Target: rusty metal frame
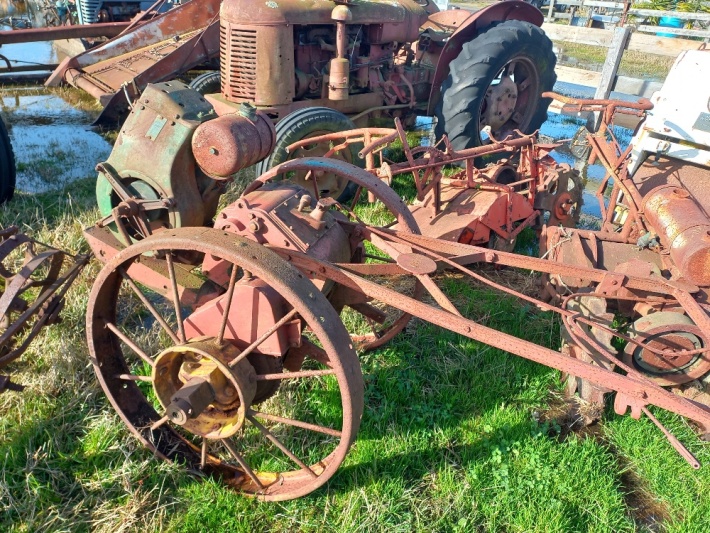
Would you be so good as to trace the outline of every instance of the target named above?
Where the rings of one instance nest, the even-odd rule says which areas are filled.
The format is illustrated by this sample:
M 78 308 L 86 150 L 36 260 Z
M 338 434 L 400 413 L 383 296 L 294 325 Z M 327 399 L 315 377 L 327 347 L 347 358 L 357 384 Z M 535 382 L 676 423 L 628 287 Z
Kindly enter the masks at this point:
M 462 190 L 466 189 L 496 191 L 506 196 L 505 228 L 491 227 L 491 231 L 506 240 L 514 239 L 521 231 L 535 223 L 541 213 L 543 204 L 552 212 L 558 211 L 555 220 L 569 216 L 566 206 L 561 204 L 567 197 L 554 198 L 552 202 L 535 201 L 539 193 L 542 199 L 552 187 L 558 173 L 549 168 L 552 161 L 546 156 L 560 144 L 541 144 L 536 142 L 537 134 L 526 135 L 516 130 L 517 136 L 499 140 L 491 137 L 491 143 L 485 145 L 457 151 L 451 145 L 445 134 L 435 146 L 411 147 L 400 119 L 395 118 L 395 129 L 379 128 L 364 128 L 315 136 L 293 143 L 287 147 L 287 152 L 293 152 L 305 146 L 320 143 L 330 145 L 323 157 L 330 157 L 354 145 L 363 145 L 358 155 L 365 160 L 365 169 L 373 175 L 390 184 L 394 176 L 412 173 L 418 200 L 423 202 L 427 195 L 431 194 L 433 201 L 429 203 L 434 217 L 442 212 L 442 183 L 444 166 L 457 165 L 464 167 L 447 178 L 451 187 Z M 508 164 L 500 163 L 481 169 L 475 166 L 476 157 L 499 155 L 519 156 L 517 164 L 518 179 L 512 183 L 505 184 L 496 182 L 497 173 Z M 515 193 L 526 197 L 533 212 L 520 221 L 514 216 L 512 197 Z M 400 141 L 407 160 L 400 163 L 387 163 L 382 152 L 395 141 Z M 350 205 L 356 204 L 360 197 L 359 189 Z M 370 203 L 375 199 L 370 191 L 369 196 Z
M 649 230 L 641 214 L 642 199 L 628 175 L 626 163 L 632 147 L 622 150 L 613 132 L 612 126 L 615 116 L 619 114 L 643 117 L 647 111 L 653 108 L 653 104 L 647 99 L 641 98 L 636 102 L 612 99 L 602 100 L 570 98 L 553 92 L 545 92 L 542 96 L 560 101 L 564 104 L 563 111 L 601 113 L 600 127 L 597 131 L 588 133 L 586 138 L 591 148 L 588 164 L 594 164 L 597 160 L 605 167 L 606 174 L 595 194 L 600 207 L 602 222 L 602 234 L 614 234 L 624 239 L 630 239 L 634 227 Z M 622 226 L 621 231 L 617 231 L 612 222 L 614 212 L 622 196 L 627 201 L 622 205 L 629 210 L 630 215 Z M 608 206 L 605 200 L 610 183 L 613 179 L 613 185 L 609 196 L 610 201 Z
M 90 255 L 80 255 L 74 256 L 42 244 L 18 232 L 18 227 L 12 226 L 0 231 L 0 276 L 4 281 L 4 288 L 0 296 L 0 323 L 5 323 L 0 338 L 0 369 L 20 357 L 45 325 L 57 322 L 59 313 L 63 306 L 63 299 L 67 291 L 88 261 Z M 10 255 L 24 253 L 23 264 L 16 269 L 9 270 L 2 264 Z M 23 387 L 11 381 L 9 376 L 0 375 L 0 393 L 6 390 L 22 390 Z M 31 303 L 25 299 L 25 292 L 36 287 L 40 290 Z M 40 279 L 35 279 L 35 275 L 40 275 Z
M 586 318 L 575 312 L 546 303 L 495 283 L 465 266 L 474 263 L 508 266 L 549 273 L 565 270 L 576 276 L 613 287 L 602 294 L 607 298 L 623 297 L 624 290 L 654 298 L 671 301 L 683 309 L 697 324 L 696 334 L 702 338 L 705 347 L 692 353 L 710 351 L 707 333 L 710 329 L 710 316 L 693 298 L 691 292 L 697 288 L 683 286 L 677 283 L 627 275 L 612 274 L 613 280 L 609 280 L 610 273 L 596 269 L 556 264 L 549 261 L 457 243 L 451 243 L 416 235 L 358 225 L 358 231 L 389 251 L 397 252 L 395 246 L 405 244 L 417 254 L 435 261 L 439 268 L 453 268 L 495 289 L 500 290 L 533 304 L 540 308 L 560 315 L 564 326 L 572 336 L 596 347 L 601 360 L 595 365 L 495 330 L 462 316 L 451 301 L 441 302 L 442 293 L 432 294 L 439 304 L 438 308 L 401 294 L 378 283 L 368 280 L 363 276 L 412 275 L 406 269 L 394 264 L 331 264 L 292 250 L 274 249 L 281 256 L 314 278 L 333 281 L 373 299 L 402 310 L 416 317 L 467 337 L 586 380 L 617 393 L 614 411 L 624 415 L 630 408 L 632 417 L 639 419 L 642 413 L 648 414 L 647 405 L 654 405 L 681 415 L 696 422 L 706 434 L 710 429 L 710 408 L 664 389 L 608 352 L 591 338 L 580 325 L 589 325 L 607 330 L 616 335 L 604 322 Z M 684 446 L 671 435 L 669 441 L 695 469 L 701 465 Z M 622 375 L 607 368 L 603 362 L 623 368 L 627 375 Z M 635 341 L 622 335 L 626 340 Z

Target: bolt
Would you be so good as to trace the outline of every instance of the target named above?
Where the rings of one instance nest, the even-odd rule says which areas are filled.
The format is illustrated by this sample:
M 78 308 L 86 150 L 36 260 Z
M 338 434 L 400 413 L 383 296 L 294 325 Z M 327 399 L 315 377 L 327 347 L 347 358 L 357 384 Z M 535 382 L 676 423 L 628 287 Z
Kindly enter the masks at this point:
M 212 155 L 218 155 L 218 150 L 214 147 L 210 147 L 209 149 L 209 153 Z

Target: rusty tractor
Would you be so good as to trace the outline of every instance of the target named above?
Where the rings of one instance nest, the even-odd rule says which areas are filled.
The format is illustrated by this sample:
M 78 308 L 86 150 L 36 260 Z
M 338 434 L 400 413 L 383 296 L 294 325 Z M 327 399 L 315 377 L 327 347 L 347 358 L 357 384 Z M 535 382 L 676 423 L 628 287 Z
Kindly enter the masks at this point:
M 692 282 L 634 267 L 619 271 L 598 263 L 569 264 L 549 257 L 563 246 L 548 245 L 546 256 L 540 259 L 421 234 L 417 220 L 400 198 L 376 173 L 336 158 L 305 157 L 283 162 L 250 184 L 239 198 L 218 212 L 213 223 L 207 220 L 226 178 L 268 153 L 275 142 L 270 120 L 247 105 L 239 113 L 204 122 L 210 104 L 182 86 L 164 84 L 148 87 L 117 143 L 129 145 L 134 159 L 158 161 L 172 194 L 137 197 L 147 183 L 140 174 L 125 175 L 116 157 L 99 166 L 106 194 L 118 197 L 106 217 L 84 233 L 94 252 L 105 265 L 94 283 L 87 310 L 87 339 L 94 368 L 105 394 L 131 432 L 159 458 L 177 461 L 189 470 L 211 475 L 246 495 L 272 501 L 298 498 L 322 486 L 335 473 L 356 437 L 364 407 L 364 386 L 356 349 L 381 346 L 415 317 L 527 359 L 555 368 L 593 387 L 615 392 L 615 412 L 649 417 L 694 468 L 701 467 L 692 453 L 660 424 L 648 407 L 654 405 L 694 421 L 703 435 L 710 433 L 710 409 L 706 404 L 674 393 L 633 361 L 636 351 L 648 351 L 649 358 L 706 363 L 710 317 L 704 297 L 709 283 L 699 280 Z M 583 349 L 555 351 L 492 329 L 463 316 L 437 283 L 436 272 L 449 268 L 560 316 L 566 338 Z M 318 186 L 306 188 L 278 177 L 297 171 L 343 175 L 375 200 L 374 206 L 389 213 L 381 226 L 364 224 L 350 207 L 321 194 Z M 483 264 L 530 269 L 546 276 L 548 286 L 582 287 L 571 295 L 555 292 L 556 301 L 534 298 L 488 280 L 475 266 Z M 613 309 L 628 306 L 686 317 L 663 342 L 666 323 L 653 324 L 648 335 L 617 328 L 599 301 Z M 615 113 L 641 113 L 649 104 L 594 102 L 610 122 Z M 366 159 L 392 135 L 365 130 L 357 133 L 370 148 Z M 630 363 L 601 343 L 603 335 L 622 340 L 631 354 Z M 483 173 L 454 178 L 487 191 Z M 159 99 L 180 117 L 148 110 Z M 428 163 L 409 150 L 410 170 Z M 622 173 L 613 185 L 626 194 L 629 186 Z M 473 174 L 471 158 L 463 157 L 464 171 Z M 621 152 L 609 167 L 619 173 Z M 556 233 L 572 229 L 547 229 L 548 241 Z M 589 138 L 607 147 L 605 136 Z M 629 236 L 615 233 L 614 243 Z M 506 149 L 513 140 L 498 141 Z M 519 176 L 507 186 L 515 190 Z M 592 233 L 573 232 L 583 239 Z M 545 182 L 531 179 L 530 186 Z
M 551 225 L 574 226 L 581 204 L 581 185 L 577 171 L 556 163 L 548 154 L 556 145 L 536 144 L 534 136 L 515 131 L 517 137 L 498 140 L 491 135 L 488 145 L 456 150 L 447 138 L 432 146 L 410 147 L 401 122 L 396 118 L 397 129 L 365 128 L 310 137 L 288 146 L 289 153 L 297 153 L 307 144 L 325 157 L 347 163 L 337 155 L 355 150 L 371 175 L 389 182 L 396 176 L 414 172 L 418 204 L 411 208 L 422 234 L 468 244 L 485 245 L 511 251 L 518 234 L 527 227 L 539 229 L 545 217 Z M 210 224 L 217 212 L 218 200 L 235 175 L 242 169 L 268 157 L 278 137 L 267 115 L 248 104 L 242 104 L 239 113 L 218 116 L 209 102 L 179 81 L 150 85 L 127 118 L 109 159 L 97 167 L 100 172 L 96 188 L 99 208 L 104 218 L 99 224 L 108 228 L 125 245 L 166 229 Z M 351 186 L 350 208 L 359 203 L 361 187 L 350 180 L 348 167 L 315 165 L 313 156 L 290 159 L 273 175 L 271 170 L 266 175 L 305 187 L 316 201 L 330 196 L 329 191 Z M 385 158 L 386 149 L 399 141 L 407 158 L 399 164 Z M 485 155 L 504 158 L 479 170 L 476 163 Z M 462 165 L 453 175 L 444 167 Z
M 354 123 L 380 116 L 399 116 L 409 122 L 417 115 L 437 116 L 437 138 L 446 133 L 453 147 L 459 150 L 479 145 L 487 138 L 481 130 L 488 125 L 494 137 L 504 139 L 516 129 L 532 134 L 545 119 L 549 100 L 539 96 L 555 84 L 555 58 L 551 42 L 540 28 L 544 17 L 537 8 L 519 0 L 506 0 L 472 13 L 465 10 L 439 11 L 434 2 L 367 0 L 344 2 L 318 0 L 307 5 L 295 0 L 263 3 L 246 0 L 206 1 L 191 1 L 130 30 L 103 45 L 64 62 L 47 83 L 56 84 L 63 80 L 92 94 L 106 106 L 100 120 L 122 121 L 136 101 L 148 84 L 171 79 L 206 60 L 219 58 L 220 69 L 194 80 L 192 85 L 206 95 L 219 115 L 235 113 L 242 103 L 250 103 L 279 122 L 275 149 L 259 166 L 260 174 L 290 157 L 321 155 L 314 147 L 302 146 L 297 154 L 286 154 L 286 146 L 309 136 L 355 128 Z M 339 155 L 346 161 L 358 162 L 356 147 Z M 341 199 L 345 185 L 324 192 Z
M 73 256 L 38 242 L 19 232 L 15 225 L 0 230 L 0 276 L 2 280 L 2 289 L 0 293 L 0 370 L 20 357 L 44 326 L 53 324 L 59 321 L 65 294 L 88 261 L 90 256 L 85 255 Z M 24 386 L 12 381 L 10 375 L 0 375 L 0 393 L 7 390 L 22 391 Z

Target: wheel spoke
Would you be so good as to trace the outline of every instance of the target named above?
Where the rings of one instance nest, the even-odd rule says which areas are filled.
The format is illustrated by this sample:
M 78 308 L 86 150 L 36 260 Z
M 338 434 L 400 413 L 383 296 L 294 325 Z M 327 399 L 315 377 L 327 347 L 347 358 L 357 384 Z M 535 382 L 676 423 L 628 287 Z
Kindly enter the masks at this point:
M 523 80 L 518 84 L 517 85 L 518 89 L 518 93 L 524 92 L 531 84 L 531 78 L 529 77 L 524 80 Z
M 171 338 L 175 344 L 179 344 L 179 339 L 173 330 L 154 306 L 140 289 L 132 278 L 128 274 L 124 268 L 119 268 L 118 271 L 121 276 L 128 284 L 141 301 Z
M 506 66 L 504 74 L 505 77 L 512 77 L 514 74 L 515 68 L 517 64 L 517 62 L 516 61 L 512 61 Z
M 237 451 L 233 444 L 229 440 L 225 439 L 220 440 L 229 452 L 239 464 L 241 467 L 260 489 L 264 489 L 263 485 L 253 471 L 248 465 Z
M 169 417 L 170 416 L 166 415 L 154 423 L 150 426 L 151 431 L 154 431 L 169 421 Z
M 253 417 L 248 415 L 247 417 L 249 420 L 261 433 L 290 459 L 302 469 L 307 471 L 311 477 L 315 478 L 318 477 L 316 473 L 287 448 L 284 444 L 265 427 Z
M 119 379 L 127 381 L 135 381 L 152 382 L 153 380 L 152 376 L 147 376 L 128 374 L 120 374 L 116 376 Z
M 207 455 L 208 455 L 208 443 L 207 439 L 203 437 L 202 442 L 201 449 L 201 453 L 200 468 L 203 469 L 205 468 Z
M 282 326 L 293 319 L 298 312 L 294 309 L 293 309 L 283 317 L 236 357 L 227 364 L 231 369 L 241 360 L 250 354 L 255 349 L 272 335 L 276 331 Z
M 310 370 L 294 372 L 288 372 L 264 374 L 260 374 L 256 376 L 257 381 L 281 380 L 323 376 L 328 375 L 334 375 L 335 371 L 331 369 L 325 370 Z
M 171 251 L 167 251 L 166 256 L 166 260 L 171 284 L 173 301 L 175 309 L 180 344 L 184 344 L 186 342 L 186 338 L 183 321 L 177 282 L 175 271 L 174 263 Z
M 334 429 L 318 425 L 278 416 L 256 411 L 249 409 L 249 415 L 251 416 L 274 422 L 292 426 L 332 436 L 338 438 L 342 436 L 342 432 Z
M 237 265 L 233 264 L 228 289 L 226 295 L 226 300 L 219 332 L 217 339 L 217 344 L 222 344 L 228 319 L 238 274 L 238 269 Z
M 154 360 L 149 356 L 136 344 L 131 339 L 118 329 L 116 325 L 110 322 L 106 321 L 105 326 L 111 331 L 123 342 L 140 357 L 147 363 L 152 367 L 155 365 Z

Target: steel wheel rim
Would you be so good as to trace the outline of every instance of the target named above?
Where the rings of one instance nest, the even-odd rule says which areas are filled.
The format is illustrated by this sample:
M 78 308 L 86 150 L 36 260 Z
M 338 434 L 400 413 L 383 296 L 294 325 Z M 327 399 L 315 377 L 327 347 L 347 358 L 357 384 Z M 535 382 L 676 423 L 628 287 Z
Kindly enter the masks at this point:
M 257 275 L 266 276 L 270 265 L 278 265 L 284 277 L 274 281 L 273 285 L 306 323 L 331 359 L 331 365 L 340 396 L 342 427 L 333 429 L 340 433 L 337 440 L 332 451 L 315 463 L 308 463 L 315 476 L 301 468 L 271 475 L 267 472 L 254 471 L 264 488 L 260 488 L 245 474 L 245 470 L 209 453 L 203 472 L 219 478 L 226 484 L 251 496 L 274 501 L 292 499 L 306 494 L 321 486 L 333 475 L 344 458 L 357 433 L 363 408 L 362 377 L 357 359 L 344 328 L 333 321 L 340 321 L 329 303 L 322 296 L 306 300 L 299 296 L 300 287 L 306 286 L 303 275 L 265 248 L 231 234 L 196 228 L 185 228 L 146 240 L 118 254 L 100 273 L 93 288 L 87 313 L 87 335 L 93 364 L 101 385 L 114 408 L 131 431 L 143 444 L 160 457 L 167 460 L 178 459 L 190 470 L 200 470 L 201 448 L 168 422 L 151 431 L 149 426 L 158 422 L 161 416 L 136 382 L 116 378 L 125 371 L 132 372 L 136 358 L 131 356 L 132 364 L 128 364 L 125 355 L 127 348 L 121 349 L 118 337 L 105 326 L 106 321 L 116 321 L 116 306 L 120 287 L 127 284 L 118 267 L 127 264 L 147 251 L 159 249 L 180 249 L 179 241 L 189 240 L 191 250 L 214 255 L 221 255 Z M 315 432 L 296 428 L 296 432 Z M 269 423 L 259 419 L 262 426 Z M 223 244 L 231 241 L 231 246 Z
M 288 176 L 288 180 L 302 187 L 307 190 L 316 193 L 318 197 L 324 196 L 337 199 L 342 195 L 349 182 L 343 177 L 334 173 L 327 173 L 317 178 L 318 184 L 318 191 L 315 190 L 315 183 L 312 179 L 306 180 L 309 171 L 295 171 L 292 176 Z M 316 144 L 314 145 L 306 145 L 295 150 L 291 155 L 291 159 L 317 157 L 325 156 L 330 148 L 322 144 Z M 352 155 L 349 149 L 345 148 L 331 155 L 330 158 L 352 164 Z M 331 133 L 333 132 L 329 130 L 320 130 L 306 136 L 303 140 Z M 323 194 L 324 190 L 323 185 L 330 185 L 331 187 L 327 190 L 327 194 Z

